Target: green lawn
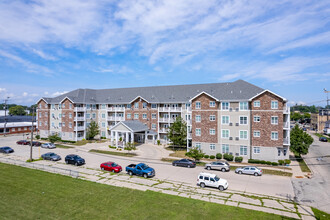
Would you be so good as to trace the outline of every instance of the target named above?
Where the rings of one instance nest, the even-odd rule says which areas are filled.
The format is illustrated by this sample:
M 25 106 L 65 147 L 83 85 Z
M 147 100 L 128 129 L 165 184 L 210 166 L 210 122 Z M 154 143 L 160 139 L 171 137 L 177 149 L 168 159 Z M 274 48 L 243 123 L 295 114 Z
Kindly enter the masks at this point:
M 330 214 L 327 213 L 312 207 L 312 212 L 313 210 L 316 219 L 319 220 L 329 220 L 330 218 Z
M 0 163 L 0 207 L 1 219 L 241 219 L 284 219 L 284 217 L 272 214 L 229 206 L 222 205 L 149 191 L 145 192 L 126 188 L 115 187 L 45 172 L 11 165 L 4 164 Z
M 295 155 L 295 157 L 299 164 L 300 168 L 302 172 L 311 172 L 311 171 L 303 159 L 304 158 L 299 157 L 301 156 Z
M 92 149 L 88 152 L 91 152 L 105 154 L 118 156 L 131 157 L 138 156 L 135 153 L 131 152 L 131 153 L 116 151 L 108 151 L 93 149 Z
M 314 135 L 316 135 L 318 137 L 326 137 L 327 139 L 329 143 L 330 141 L 330 137 L 319 133 L 314 133 Z
M 60 144 L 56 144 L 56 147 L 59 148 L 69 149 L 70 148 L 75 148 L 73 147 Z

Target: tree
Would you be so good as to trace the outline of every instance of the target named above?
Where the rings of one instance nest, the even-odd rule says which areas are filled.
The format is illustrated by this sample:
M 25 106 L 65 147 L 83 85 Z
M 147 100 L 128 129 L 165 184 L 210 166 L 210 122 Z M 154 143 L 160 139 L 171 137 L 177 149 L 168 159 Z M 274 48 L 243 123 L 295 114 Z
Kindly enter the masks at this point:
M 185 122 L 181 117 L 177 117 L 174 123 L 169 127 L 168 136 L 168 137 L 175 147 L 176 146 L 186 146 L 187 136 L 187 126 Z
M 100 132 L 98 124 L 94 121 L 92 120 L 88 127 L 87 126 L 86 139 L 90 139 L 89 140 L 94 138 L 95 136 L 100 134 Z
M 52 143 L 54 143 L 61 140 L 61 139 L 56 132 L 55 134 L 51 135 L 48 136 L 49 141 Z
M 193 158 L 198 161 L 202 158 L 203 158 L 205 154 L 198 148 L 196 147 L 194 147 L 190 149 L 189 152 L 188 151 L 185 155 L 191 158 Z
M 303 118 L 303 117 L 300 113 L 296 112 L 293 112 L 293 114 L 292 112 L 290 116 L 291 120 L 296 121 L 297 121 Z
M 304 113 L 303 118 L 306 119 L 310 119 L 311 118 L 311 114 L 307 113 Z
M 308 134 L 301 129 L 300 129 L 298 125 L 296 125 L 291 131 L 290 136 L 290 140 L 291 144 L 290 149 L 293 153 L 299 156 L 307 154 L 309 146 L 313 143 L 313 138 Z
M 17 105 L 18 106 L 13 106 L 9 108 L 9 114 L 12 115 L 24 115 L 26 114 L 25 110 L 23 106 Z
M 133 150 L 136 150 L 135 143 L 127 142 L 126 145 L 127 146 L 123 149 L 126 150 L 129 152 Z

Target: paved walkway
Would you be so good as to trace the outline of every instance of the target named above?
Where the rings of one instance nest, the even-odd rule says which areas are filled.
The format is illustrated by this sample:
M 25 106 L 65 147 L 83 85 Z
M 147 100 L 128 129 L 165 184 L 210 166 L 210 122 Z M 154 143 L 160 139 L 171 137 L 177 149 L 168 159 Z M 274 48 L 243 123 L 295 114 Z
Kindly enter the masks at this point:
M 220 191 L 216 189 L 195 187 L 182 182 L 168 181 L 160 180 L 156 178 L 146 179 L 135 176 L 131 177 L 124 173 L 116 174 L 94 169 L 81 167 L 70 166 L 70 169 L 79 172 L 79 178 L 104 184 L 121 187 L 125 187 L 144 191 L 149 190 L 162 193 L 206 201 L 221 204 L 266 212 L 299 219 L 314 219 L 312 209 L 307 206 L 297 204 L 290 198 L 279 197 L 262 195 L 253 193 L 253 194 L 240 191 L 230 190 Z M 54 166 L 68 169 L 68 166 L 61 162 L 37 161 L 33 163 L 51 167 Z M 17 156 L 7 155 L 4 156 L 0 155 L 0 162 L 12 163 L 10 161 L 4 158 L 11 158 L 22 161 L 24 159 Z M 50 168 L 47 172 L 53 172 Z

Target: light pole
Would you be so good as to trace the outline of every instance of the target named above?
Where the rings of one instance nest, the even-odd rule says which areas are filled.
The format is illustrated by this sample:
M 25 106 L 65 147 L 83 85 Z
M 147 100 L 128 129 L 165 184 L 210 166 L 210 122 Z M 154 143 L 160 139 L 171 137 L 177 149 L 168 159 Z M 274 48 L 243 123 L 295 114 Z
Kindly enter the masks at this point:
M 4 126 L 4 136 L 6 136 L 6 131 L 7 117 L 6 113 L 7 109 L 7 101 L 8 101 L 10 97 L 6 97 L 8 98 L 4 100 L 4 107 L 5 113 L 5 117 L 4 121 L 5 119 Z
M 329 121 L 329 102 L 328 93 L 330 93 L 330 91 L 327 91 L 324 87 L 324 92 L 327 93 L 327 104 L 326 109 L 327 117 L 327 121 Z
M 30 148 L 30 160 L 32 163 L 33 158 L 32 160 L 32 153 L 33 143 L 33 139 L 34 123 L 34 112 L 36 108 L 37 107 L 32 107 L 32 120 L 31 133 Z

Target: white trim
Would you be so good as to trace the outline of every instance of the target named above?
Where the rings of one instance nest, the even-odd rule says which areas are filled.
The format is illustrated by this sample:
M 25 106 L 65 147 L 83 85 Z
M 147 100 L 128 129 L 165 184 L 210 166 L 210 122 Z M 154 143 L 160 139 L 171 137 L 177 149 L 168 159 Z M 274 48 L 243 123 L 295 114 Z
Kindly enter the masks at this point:
M 63 100 L 58 103 L 62 103 L 65 99 L 69 99 L 72 103 L 74 103 L 70 98 L 66 96 L 66 97 L 62 99 Z
M 121 120 L 120 122 L 119 122 L 116 124 L 110 129 L 108 130 L 113 131 L 117 131 L 113 129 L 115 129 L 115 127 L 116 127 L 120 124 L 121 124 L 129 130 L 129 131 L 134 132 L 133 130 L 128 127 L 128 126 L 123 123 L 122 122 Z
M 239 118 L 239 125 L 249 125 L 248 115 L 240 115 Z M 247 121 L 246 119 L 247 123 L 245 124 L 241 124 L 241 117 L 246 117 Z
M 38 103 L 42 100 L 46 102 L 48 104 L 49 104 L 44 98 L 40 98 L 36 103 Z
M 225 139 L 229 139 L 230 135 L 230 129 L 221 129 L 221 139 Z M 226 130 L 228 131 L 228 138 L 227 137 L 223 137 L 223 131 Z
M 204 91 L 202 91 L 202 92 L 198 94 L 189 100 L 191 103 L 192 101 L 193 100 L 199 96 L 203 94 L 204 94 L 212 98 L 217 101 L 220 101 L 218 99 Z
M 248 140 L 249 138 L 248 130 L 239 130 L 239 139 L 242 140 Z M 241 132 L 246 132 L 246 138 L 241 138 Z
M 279 117 L 277 116 L 271 116 L 271 124 L 274 125 L 278 125 L 279 123 Z M 277 123 L 273 123 L 272 118 L 275 117 L 277 118 Z
M 266 92 L 272 93 L 274 95 L 280 98 L 284 101 L 287 101 L 287 99 L 282 97 L 282 96 L 279 95 L 267 89 L 265 90 L 249 99 L 249 101 L 251 101 L 255 98 L 261 95 Z
M 229 125 L 230 123 L 230 116 L 228 115 L 221 115 L 221 124 L 225 125 Z M 223 123 L 223 117 L 228 117 L 228 123 Z
M 138 96 L 131 101 L 128 103 L 130 104 L 135 101 L 135 100 L 139 98 L 142 99 L 148 103 L 151 103 L 149 101 L 141 96 Z

